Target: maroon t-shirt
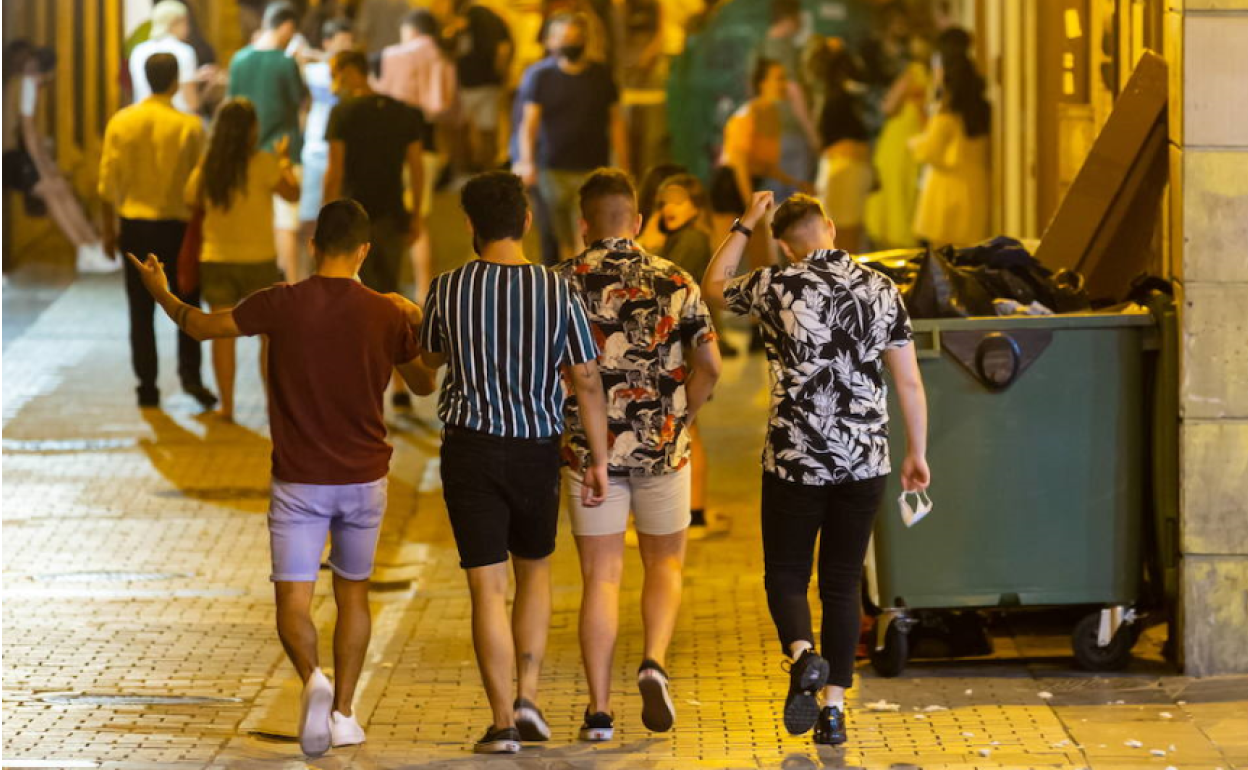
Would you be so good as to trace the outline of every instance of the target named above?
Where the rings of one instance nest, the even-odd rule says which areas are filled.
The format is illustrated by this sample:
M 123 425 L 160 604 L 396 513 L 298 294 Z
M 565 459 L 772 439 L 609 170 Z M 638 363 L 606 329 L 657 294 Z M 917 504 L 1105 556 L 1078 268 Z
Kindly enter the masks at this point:
M 384 395 L 395 365 L 409 362 L 419 355 L 420 347 L 404 313 L 385 297 L 352 279 L 314 276 L 296 284 L 280 284 L 250 295 L 233 310 L 233 319 L 243 335 L 269 335 L 269 414 L 273 443 L 272 476 L 284 482 L 329 485 L 367 483 L 386 476 L 392 450 L 387 442 L 384 420 Z

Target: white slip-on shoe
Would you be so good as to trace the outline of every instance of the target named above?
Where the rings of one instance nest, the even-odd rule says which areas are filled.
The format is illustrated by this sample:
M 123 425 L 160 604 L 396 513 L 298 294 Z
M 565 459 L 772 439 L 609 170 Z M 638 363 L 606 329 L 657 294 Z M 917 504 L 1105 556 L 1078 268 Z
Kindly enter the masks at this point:
M 337 711 L 333 711 L 330 719 L 331 743 L 334 748 L 362 744 L 365 740 L 365 732 L 358 722 L 355 716 L 345 716 Z
M 301 701 L 301 712 L 299 726 L 299 745 L 306 755 L 315 757 L 322 755 L 329 751 L 331 744 L 330 716 L 334 693 L 332 685 L 321 671 L 317 668 L 304 685 Z

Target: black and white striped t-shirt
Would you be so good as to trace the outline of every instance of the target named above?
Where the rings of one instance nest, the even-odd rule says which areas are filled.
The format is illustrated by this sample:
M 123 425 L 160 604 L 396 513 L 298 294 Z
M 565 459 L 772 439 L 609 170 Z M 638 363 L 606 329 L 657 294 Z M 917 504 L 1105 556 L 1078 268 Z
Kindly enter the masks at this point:
M 597 358 L 598 350 L 585 307 L 564 278 L 538 264 L 508 265 L 475 260 L 437 277 L 430 288 L 420 340 L 426 350 L 446 354 L 448 370 L 439 399 L 439 415 L 443 423 L 499 436 L 519 438 L 549 438 L 562 432 L 565 395 L 560 376 L 560 366 L 586 363 Z

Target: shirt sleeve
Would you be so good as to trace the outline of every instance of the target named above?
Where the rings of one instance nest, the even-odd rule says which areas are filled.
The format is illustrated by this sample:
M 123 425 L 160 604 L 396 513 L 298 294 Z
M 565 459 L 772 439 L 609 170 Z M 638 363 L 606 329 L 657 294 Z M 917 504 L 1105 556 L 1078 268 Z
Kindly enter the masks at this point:
M 202 206 L 199 191 L 202 165 L 197 164 L 188 178 L 184 190 L 184 200 L 186 204 L 193 209 Z
M 178 75 L 180 84 L 184 84 L 196 81 L 198 67 L 197 58 L 194 48 L 185 44 L 174 47 L 173 52 L 177 60 L 179 70 Z
M 887 290 L 890 296 L 890 310 L 883 320 L 887 324 L 888 332 L 885 345 L 885 349 L 890 349 L 903 347 L 911 343 L 913 339 L 913 333 L 910 318 L 901 296 L 900 292 L 892 281 L 887 279 Z
M 566 347 L 560 365 L 576 365 L 595 360 L 599 354 L 587 310 L 581 298 L 564 279 L 559 279 L 564 282 L 569 300 L 569 324 Z
M 232 314 L 235 324 L 244 336 L 254 336 L 260 334 L 271 334 L 283 316 L 281 309 L 281 300 L 285 290 L 285 286 L 274 286 L 253 293 L 244 299 L 233 309 Z
M 440 276 L 432 282 L 425 303 L 425 314 L 420 331 L 419 340 L 420 347 L 434 353 L 443 353 L 447 350 L 444 341 L 443 321 L 440 310 L 440 295 L 442 291 L 443 280 Z
M 534 73 L 530 90 L 526 103 L 534 103 L 540 105 L 544 105 L 545 101 L 549 96 L 547 92 L 550 88 L 546 84 L 549 79 L 543 76 L 549 70 L 543 69 Z
M 760 315 L 762 306 L 760 301 L 770 282 L 771 274 L 770 268 L 760 268 L 742 276 L 738 276 L 727 283 L 724 290 L 724 296 L 728 309 L 736 315 L 751 315 L 756 317 Z
M 699 286 L 690 279 L 690 284 L 681 313 L 680 328 L 682 342 L 692 348 L 696 348 L 706 343 L 715 341 L 717 337 L 712 321 L 709 309 L 702 297 Z
M 276 187 L 281 177 L 280 165 L 276 155 L 268 151 L 260 151 L 256 154 L 254 165 L 258 178 L 262 183 L 262 188 L 271 189 Z
M 346 106 L 342 101 L 331 108 L 327 121 L 325 133 L 325 139 L 327 142 L 334 141 L 345 141 L 345 125 L 347 112 Z
M 297 106 L 301 104 L 307 95 L 307 89 L 298 65 L 295 59 L 287 57 L 287 76 L 288 94 L 291 104 Z
M 118 146 L 117 127 L 117 116 L 106 125 L 102 144 L 98 188 L 98 194 L 103 201 L 115 205 L 118 201 L 118 182 L 117 175 L 120 167 L 119 160 L 120 151 Z
M 395 364 L 406 364 L 418 358 L 421 352 L 421 347 L 416 333 L 407 321 L 406 317 L 401 317 L 397 328 L 397 342 L 395 350 Z

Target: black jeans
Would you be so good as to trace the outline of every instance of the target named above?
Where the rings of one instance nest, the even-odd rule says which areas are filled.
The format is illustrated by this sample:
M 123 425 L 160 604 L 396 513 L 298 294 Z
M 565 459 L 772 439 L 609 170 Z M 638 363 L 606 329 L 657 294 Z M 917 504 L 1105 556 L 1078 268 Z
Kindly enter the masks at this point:
M 133 368 L 142 390 L 154 390 L 157 384 L 158 362 L 154 323 L 155 301 L 144 287 L 138 272 L 124 257 L 125 252 L 145 260 L 148 254 L 155 254 L 163 264 L 172 291 L 179 299 L 196 308 L 201 307 L 198 287 L 192 294 L 181 294 L 177 289 L 178 257 L 187 223 L 179 220 L 135 220 L 122 218 L 118 238 L 125 271 L 125 282 L 130 318 L 130 338 Z M 178 331 L 178 375 L 184 387 L 200 387 L 202 355 L 200 343 L 188 335 Z
M 820 540 L 818 572 L 819 593 L 823 608 L 822 629 L 822 654 L 830 663 L 829 685 L 851 687 L 859 631 L 861 574 L 875 514 L 882 498 L 886 477 L 826 486 L 805 485 L 784 480 L 764 472 L 762 486 L 762 529 L 765 564 L 765 583 L 769 608 L 786 655 L 794 641 L 813 641 L 811 614 L 807 594 L 816 539 Z

